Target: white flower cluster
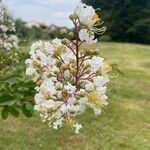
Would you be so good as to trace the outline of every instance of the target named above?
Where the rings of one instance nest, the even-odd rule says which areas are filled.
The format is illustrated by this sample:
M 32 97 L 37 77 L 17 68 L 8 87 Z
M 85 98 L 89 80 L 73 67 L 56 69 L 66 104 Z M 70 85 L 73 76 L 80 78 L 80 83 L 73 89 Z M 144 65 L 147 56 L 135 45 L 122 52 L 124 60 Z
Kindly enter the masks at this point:
M 84 4 L 80 3 L 76 8 L 74 14 L 75 15 L 77 16 L 80 22 L 84 28 L 80 31 L 79 36 L 81 41 L 85 41 L 88 44 L 92 44 L 97 42 L 97 39 L 95 39 L 94 32 L 98 34 L 103 34 L 105 32 L 106 28 L 105 26 L 100 28 L 100 27 L 102 23 L 100 18 L 93 7 L 92 6 L 88 6 Z
M 107 73 L 109 68 L 104 59 L 96 55 L 95 51 L 85 51 L 80 48 L 82 42 L 86 42 L 90 44 L 96 43 L 96 40 L 94 40 L 94 33 L 90 36 L 88 28 L 83 28 L 80 22 L 87 24 L 89 23 L 93 25 L 96 22 L 92 20 L 83 19 L 90 16 L 88 10 L 95 10 L 91 7 L 86 6 L 87 8 L 82 8 L 82 12 L 83 18 L 79 12 L 80 8 L 78 6 L 75 12 L 78 16 L 78 21 L 77 19 L 73 19 L 75 26 L 75 35 L 77 35 L 77 39 L 70 42 L 58 39 L 55 39 L 51 41 L 39 41 L 32 44 L 30 54 L 31 58 L 26 61 L 27 67 L 26 74 L 33 77 L 33 80 L 37 83 L 35 99 L 36 104 L 35 108 L 39 113 L 43 121 L 44 122 L 48 122 L 49 126 L 57 129 L 61 127 L 66 122 L 70 123 L 75 130 L 76 133 L 79 133 L 79 131 L 83 126 L 73 119 L 84 112 L 87 107 L 92 108 L 95 114 L 97 115 L 101 113 L 101 109 L 108 103 L 106 93 L 107 88 L 106 85 L 109 80 Z M 93 19 L 93 13 L 90 18 Z M 85 7 L 85 5 L 82 6 Z
M 0 51 L 1 49 L 4 50 L 9 50 L 13 48 L 17 48 L 18 46 L 18 38 L 13 34 L 15 31 L 15 24 L 10 16 L 9 12 L 8 11 L 6 6 L 1 2 L 0 3 Z
M 79 17 L 80 22 L 84 25 L 85 25 L 90 28 L 93 28 L 94 24 L 96 24 L 99 20 L 100 22 L 100 19 L 95 10 L 92 6 L 88 6 L 84 4 L 80 3 L 76 8 L 74 13 Z

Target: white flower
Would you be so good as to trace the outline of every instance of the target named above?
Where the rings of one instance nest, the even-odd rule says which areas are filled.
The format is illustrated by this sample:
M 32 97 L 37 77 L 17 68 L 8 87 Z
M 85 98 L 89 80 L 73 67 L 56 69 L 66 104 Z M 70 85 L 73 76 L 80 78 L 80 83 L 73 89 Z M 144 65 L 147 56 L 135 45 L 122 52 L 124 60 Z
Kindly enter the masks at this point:
M 70 77 L 70 71 L 68 69 L 64 71 L 64 77 L 66 78 Z
M 31 58 L 36 58 L 37 57 L 37 53 L 36 50 L 37 52 L 40 48 L 41 47 L 43 46 L 43 42 L 42 41 L 38 41 L 36 42 L 31 45 L 31 51 L 29 53 L 31 56 Z
M 61 109 L 62 112 L 65 113 L 69 111 L 70 109 L 70 105 L 63 104 L 60 109 Z
M 61 55 L 62 58 L 65 62 L 66 63 L 70 64 L 68 63 L 73 59 L 75 59 L 75 57 L 72 51 L 68 48 L 66 48 L 66 52 Z
M 101 110 L 97 108 L 92 109 L 94 110 L 95 115 L 97 115 L 101 114 Z
M 34 75 L 35 71 L 36 73 L 36 69 L 30 67 L 26 69 L 26 75 L 27 75 L 31 76 Z
M 65 91 L 66 90 L 71 94 L 73 94 L 75 92 L 76 88 L 76 87 L 72 85 L 68 82 L 67 85 L 64 86 Z
M 75 96 L 72 95 L 72 96 L 68 98 L 67 103 L 72 105 L 76 103 L 76 99 Z
M 0 25 L 0 29 L 4 32 L 6 32 L 9 28 L 5 25 Z
M 92 71 L 95 73 L 99 70 L 102 65 L 104 59 L 98 56 L 93 56 L 92 59 L 87 61 L 87 63 L 91 65 Z
M 63 119 L 62 118 L 57 120 L 53 123 L 53 128 L 56 129 L 57 129 L 62 126 L 63 122 L 62 124 Z
M 105 85 L 104 87 L 101 87 L 97 88 L 97 92 L 101 95 L 105 94 L 107 89 Z
M 41 87 L 37 86 L 34 88 L 36 91 L 37 92 L 39 92 L 40 88 Z
M 46 91 L 45 92 L 50 94 L 53 95 L 57 94 L 57 91 L 53 81 L 51 79 L 47 78 L 46 78 L 41 85 L 40 88 L 42 91 Z
M 101 109 L 96 107 L 96 105 L 91 103 L 88 103 L 88 104 L 93 110 L 95 114 L 96 115 L 102 114 L 101 113 Z
M 60 47 L 63 46 L 61 42 L 62 42 L 61 39 L 56 38 L 52 40 L 52 42 L 56 47 Z
M 94 86 L 92 82 L 88 81 L 87 82 L 85 86 L 85 90 L 88 91 L 93 91 L 94 90 Z
M 56 88 L 62 88 L 63 86 L 64 85 L 60 82 L 57 82 L 55 85 Z
M 49 42 L 44 42 L 44 48 L 45 52 L 47 55 L 51 55 L 52 57 L 54 49 L 53 45 Z
M 99 88 L 103 86 L 108 82 L 109 82 L 109 80 L 108 76 L 97 76 L 93 78 L 93 79 L 95 86 Z
M 53 100 L 46 100 L 48 101 L 43 101 L 41 104 L 42 107 L 46 109 L 50 109 L 50 108 L 54 107 L 55 103 Z
M 99 21 L 99 19 L 93 7 L 92 6 L 88 6 L 84 4 L 80 3 L 79 4 L 76 8 L 74 13 L 78 16 L 81 23 L 88 26 L 89 28 L 93 27 L 94 24 Z
M 16 35 L 13 35 L 13 34 L 15 31 L 15 24 L 12 19 L 6 6 L 1 2 L 0 3 L 0 33 L 1 31 L 0 38 L 0 50 L 2 49 L 8 51 L 6 50 L 11 50 L 13 48 L 18 48 L 18 43 L 19 41 Z
M 96 40 L 93 34 L 91 35 L 89 31 L 86 29 L 82 29 L 81 31 L 80 29 L 79 36 L 80 40 L 83 41 L 84 41 L 88 44 L 93 44 L 97 42 L 97 38 Z
M 84 97 L 80 99 L 79 102 L 81 104 L 86 104 L 88 100 L 88 98 L 86 97 Z
M 78 124 L 73 124 L 73 126 L 75 129 L 75 133 L 77 133 L 78 134 L 80 129 L 82 128 L 82 125 L 77 123 Z
M 38 92 L 40 93 L 37 93 L 35 94 L 34 99 L 37 105 L 40 104 L 43 100 L 44 99 L 42 93 Z

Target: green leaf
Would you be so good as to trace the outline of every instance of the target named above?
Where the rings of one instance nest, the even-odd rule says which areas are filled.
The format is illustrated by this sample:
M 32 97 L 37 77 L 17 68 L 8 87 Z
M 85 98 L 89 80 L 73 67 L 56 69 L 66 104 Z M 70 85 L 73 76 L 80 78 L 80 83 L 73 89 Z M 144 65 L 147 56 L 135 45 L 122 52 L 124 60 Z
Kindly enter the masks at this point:
M 29 109 L 29 105 L 23 104 L 22 106 L 22 110 L 23 114 L 27 117 L 32 117 L 33 115 L 32 111 Z
M 11 107 L 10 108 L 10 113 L 15 117 L 19 117 L 19 110 L 18 112 L 15 108 Z
M 12 77 L 8 79 L 5 81 L 5 82 L 12 86 L 13 85 L 19 82 L 16 78 L 17 77 Z
M 9 108 L 7 106 L 3 108 L 1 115 L 3 119 L 7 119 L 9 114 Z
M 26 103 L 26 108 L 31 111 L 33 111 L 33 107 L 30 103 Z
M 14 101 L 11 99 L 14 99 L 14 96 L 9 95 L 9 93 L 7 94 L 0 95 L 0 104 L 8 101 Z
M 0 106 L 10 106 L 14 105 L 16 101 L 15 100 L 12 100 L 8 101 L 0 103 Z

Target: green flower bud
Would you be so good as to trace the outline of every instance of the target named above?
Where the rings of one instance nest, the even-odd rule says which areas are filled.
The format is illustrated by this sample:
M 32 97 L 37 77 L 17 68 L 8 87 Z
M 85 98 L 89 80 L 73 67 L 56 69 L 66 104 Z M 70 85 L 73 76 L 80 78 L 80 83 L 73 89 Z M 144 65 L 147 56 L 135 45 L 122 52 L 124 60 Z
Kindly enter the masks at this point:
M 63 69 L 61 70 L 67 70 L 68 69 L 68 65 L 66 64 L 62 64 L 61 68 Z
M 71 21 L 72 20 L 77 19 L 79 17 L 75 14 L 71 14 L 69 17 Z
M 62 65 L 62 62 L 58 60 L 56 61 L 56 65 L 59 69 Z
M 60 33 L 62 36 L 66 36 L 68 33 L 67 29 L 66 28 L 62 28 L 61 30 L 60 28 Z
M 84 70 L 86 70 L 90 68 L 91 67 L 88 63 L 86 66 L 85 64 Z
M 74 14 L 71 14 L 69 17 L 70 20 L 74 20 Z
M 100 75 L 101 77 L 102 74 L 100 68 L 96 73 L 96 75 Z
M 92 55 L 93 51 L 92 50 L 88 50 L 86 53 L 89 55 Z
M 89 69 L 85 71 L 87 72 L 85 73 L 90 74 L 91 72 L 91 70 Z
M 75 68 L 71 68 L 71 73 L 74 74 L 76 73 L 76 69 Z
M 69 33 L 69 37 L 70 39 L 74 38 L 74 33 L 72 32 Z
M 91 54 L 95 55 L 99 55 L 99 51 L 100 50 L 96 49 L 92 51 L 94 52 Z
M 53 56 L 54 58 L 58 58 L 58 57 L 57 53 L 54 53 Z
M 63 39 L 62 40 L 62 44 L 67 44 L 67 42 L 65 38 Z
M 69 37 L 70 39 L 74 38 L 74 33 L 72 32 L 69 33 Z
M 62 44 L 66 45 L 67 43 L 68 45 L 70 41 L 68 39 L 64 38 L 63 40 L 62 38 Z
M 74 19 L 77 19 L 78 17 L 78 15 L 76 14 L 74 14 Z

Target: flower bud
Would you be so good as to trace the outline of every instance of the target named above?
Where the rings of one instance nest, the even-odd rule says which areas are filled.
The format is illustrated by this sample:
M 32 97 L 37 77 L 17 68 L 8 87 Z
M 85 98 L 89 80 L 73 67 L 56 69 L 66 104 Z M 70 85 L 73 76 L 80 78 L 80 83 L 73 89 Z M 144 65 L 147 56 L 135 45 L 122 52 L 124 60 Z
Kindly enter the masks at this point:
M 62 64 L 62 66 L 61 66 L 63 70 L 67 70 L 68 69 L 68 65 L 66 64 Z
M 62 39 L 62 44 L 67 44 L 67 43 L 66 39 Z
M 88 50 L 86 53 L 91 56 L 93 55 L 93 51 L 92 50 Z
M 86 64 L 84 67 L 84 70 L 86 70 L 90 68 L 91 67 L 90 64 Z
M 74 38 L 74 33 L 72 32 L 69 33 L 69 37 L 70 39 Z
M 63 39 L 62 40 L 62 44 L 66 45 L 67 44 L 69 43 L 69 40 L 65 38 Z
M 66 28 L 62 28 L 60 31 L 60 33 L 62 36 L 66 36 L 67 34 L 68 33 Z
M 71 21 L 72 20 L 77 19 L 79 17 L 75 14 L 71 14 L 69 17 Z
M 74 20 L 74 14 L 72 14 L 69 16 L 70 20 Z
M 76 69 L 75 68 L 71 68 L 71 73 L 74 74 L 76 73 Z
M 61 61 L 57 60 L 56 63 L 56 65 L 59 69 L 61 67 L 62 63 Z
M 99 55 L 99 51 L 100 50 L 97 49 L 93 50 L 93 55 Z

